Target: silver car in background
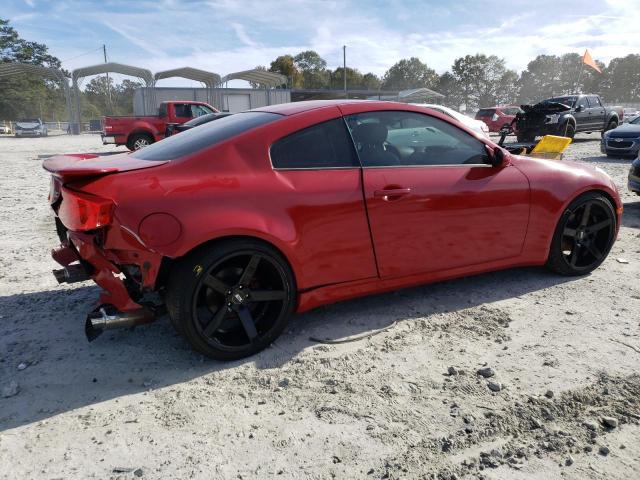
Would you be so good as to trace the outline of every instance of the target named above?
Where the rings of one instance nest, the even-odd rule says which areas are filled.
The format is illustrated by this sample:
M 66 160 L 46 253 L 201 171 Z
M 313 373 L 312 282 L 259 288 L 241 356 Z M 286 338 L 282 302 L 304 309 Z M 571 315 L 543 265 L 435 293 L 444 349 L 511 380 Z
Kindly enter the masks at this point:
M 45 124 L 39 119 L 27 119 L 19 120 L 15 125 L 15 137 L 28 136 L 35 136 L 44 137 L 48 136 L 48 130 Z

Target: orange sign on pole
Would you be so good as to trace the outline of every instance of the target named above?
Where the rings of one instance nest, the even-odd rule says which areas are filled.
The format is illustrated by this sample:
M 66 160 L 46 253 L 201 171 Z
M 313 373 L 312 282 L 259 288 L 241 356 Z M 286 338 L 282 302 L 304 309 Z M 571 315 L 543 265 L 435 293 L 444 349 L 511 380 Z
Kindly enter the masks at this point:
M 587 49 L 586 49 L 582 59 L 583 64 L 588 65 L 599 73 L 602 73 L 601 69 L 598 66 Z

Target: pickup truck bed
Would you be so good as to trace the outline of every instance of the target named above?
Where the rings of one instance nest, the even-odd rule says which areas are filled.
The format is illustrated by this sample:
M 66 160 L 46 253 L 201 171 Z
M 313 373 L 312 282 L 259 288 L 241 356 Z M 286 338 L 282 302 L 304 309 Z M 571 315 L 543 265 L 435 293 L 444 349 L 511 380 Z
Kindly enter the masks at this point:
M 164 138 L 168 125 L 176 125 L 181 124 L 201 115 L 217 112 L 215 108 L 203 102 L 187 101 L 168 101 L 160 104 L 158 116 L 106 116 L 103 121 L 104 129 L 102 136 L 103 144 L 126 145 L 129 150 L 137 150 Z

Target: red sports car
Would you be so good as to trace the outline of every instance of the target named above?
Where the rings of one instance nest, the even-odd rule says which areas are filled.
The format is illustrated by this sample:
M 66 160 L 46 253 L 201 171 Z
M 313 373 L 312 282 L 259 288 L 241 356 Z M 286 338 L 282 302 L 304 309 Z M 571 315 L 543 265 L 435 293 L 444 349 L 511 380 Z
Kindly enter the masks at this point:
M 104 329 L 152 321 L 165 306 L 173 323 L 197 351 L 220 360 L 248 356 L 268 346 L 283 330 L 291 314 L 344 299 L 515 266 L 546 265 L 562 275 L 580 275 L 592 271 L 605 259 L 616 237 L 623 209 L 615 185 L 604 172 L 586 165 L 514 156 L 447 116 L 423 107 L 387 102 L 355 101 L 312 101 L 271 106 L 229 116 L 169 138 L 134 153 L 101 158 L 95 155 L 56 156 L 43 162 L 52 175 L 50 198 L 62 244 L 52 255 L 64 268 L 54 272 L 61 283 L 92 279 L 103 288 L 98 307 L 86 319 L 86 334 L 91 340 Z

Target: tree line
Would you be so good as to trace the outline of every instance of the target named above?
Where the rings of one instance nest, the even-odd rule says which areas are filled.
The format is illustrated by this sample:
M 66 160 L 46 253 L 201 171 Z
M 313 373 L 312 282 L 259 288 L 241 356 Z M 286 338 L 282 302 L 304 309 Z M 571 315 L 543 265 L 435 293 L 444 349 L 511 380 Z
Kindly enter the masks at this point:
M 535 102 L 545 98 L 579 91 L 600 94 L 608 103 L 627 102 L 640 102 L 640 55 L 636 54 L 613 58 L 607 65 L 596 59 L 602 73 L 583 65 L 577 52 L 561 55 L 537 55 L 521 73 L 506 67 L 506 59 L 480 53 L 457 58 L 446 72 L 440 74 L 416 57 L 398 60 L 381 76 L 349 67 L 329 68 L 326 60 L 313 50 L 307 50 L 294 55 L 280 55 L 267 66 L 259 66 L 255 68 L 282 74 L 289 80 L 284 87 L 296 89 L 325 89 L 342 90 L 346 74 L 348 90 L 393 91 L 424 87 L 437 91 L 445 96 L 443 104 L 472 111 L 480 107 L 502 104 L 518 104 Z M 41 117 L 47 121 L 66 120 L 64 92 L 55 82 L 27 75 L 0 78 L 0 120 L 13 120 L 23 117 Z M 106 114 L 122 115 L 132 113 L 133 93 L 142 84 L 126 79 L 118 84 L 104 76 L 91 78 L 82 93 L 82 118 L 86 120 Z M 20 62 L 62 69 L 60 60 L 49 53 L 46 45 L 22 39 L 8 21 L 0 18 L 0 62 Z
M 455 59 L 449 70 L 440 74 L 416 57 L 400 60 L 392 66 L 380 77 L 372 73 L 362 73 L 357 69 L 346 67 L 348 89 L 355 90 L 396 91 L 414 88 L 426 87 L 445 95 L 444 103 L 455 108 L 466 107 L 468 111 L 484 106 L 530 103 L 553 96 L 577 92 L 599 93 L 607 102 L 640 102 L 640 55 L 634 54 L 612 59 L 608 65 L 596 60 L 602 74 L 582 64 L 581 56 L 575 52 L 562 55 L 540 55 L 528 63 L 527 68 L 520 73 L 507 67 L 505 59 L 496 56 L 479 53 Z M 283 74 L 289 79 L 288 85 L 292 88 L 323 89 L 343 89 L 344 68 L 328 69 L 326 61 L 315 51 L 309 50 L 295 55 L 281 55 L 271 62 L 269 67 L 259 66 L 255 68 Z

